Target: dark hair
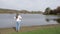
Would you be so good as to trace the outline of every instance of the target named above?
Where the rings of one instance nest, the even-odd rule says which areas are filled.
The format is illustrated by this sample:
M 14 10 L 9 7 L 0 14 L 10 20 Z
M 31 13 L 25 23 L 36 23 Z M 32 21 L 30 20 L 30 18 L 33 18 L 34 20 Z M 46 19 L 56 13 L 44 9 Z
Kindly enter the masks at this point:
M 19 14 L 16 14 L 16 19 L 17 19 Z

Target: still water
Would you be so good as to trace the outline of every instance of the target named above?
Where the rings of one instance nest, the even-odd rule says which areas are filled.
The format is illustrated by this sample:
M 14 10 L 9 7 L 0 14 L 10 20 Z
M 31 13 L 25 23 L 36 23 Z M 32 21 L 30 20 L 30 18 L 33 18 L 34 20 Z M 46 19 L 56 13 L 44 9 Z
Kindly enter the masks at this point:
M 59 21 L 55 19 L 59 19 L 60 21 L 60 16 L 54 15 L 49 15 L 37 14 L 21 14 L 22 17 L 21 26 L 31 26 L 40 25 L 44 25 L 55 24 L 59 24 L 60 22 L 57 22 Z M 0 28 L 6 28 L 15 27 L 16 23 L 15 18 L 14 20 L 14 16 L 17 14 L 0 14 Z

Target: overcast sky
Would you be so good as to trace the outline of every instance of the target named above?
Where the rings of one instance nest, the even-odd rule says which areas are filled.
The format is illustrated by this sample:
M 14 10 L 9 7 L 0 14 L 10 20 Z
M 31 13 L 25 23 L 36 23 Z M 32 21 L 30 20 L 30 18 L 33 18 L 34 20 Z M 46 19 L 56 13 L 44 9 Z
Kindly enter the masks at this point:
M 36 11 L 34 10 L 39 11 L 44 11 L 46 7 L 50 7 L 52 9 L 57 8 L 55 7 L 60 6 L 60 0 L 0 0 L 0 8 L 12 9 L 23 10 L 32 10 Z

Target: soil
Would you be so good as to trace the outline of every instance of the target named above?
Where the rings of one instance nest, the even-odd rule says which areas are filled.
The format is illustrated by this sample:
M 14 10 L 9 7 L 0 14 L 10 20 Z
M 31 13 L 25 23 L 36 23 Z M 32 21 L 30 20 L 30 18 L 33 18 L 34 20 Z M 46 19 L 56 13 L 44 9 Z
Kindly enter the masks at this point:
M 31 26 L 27 27 L 29 26 L 22 26 L 19 32 L 25 32 L 35 30 L 44 28 L 48 28 L 59 27 L 60 25 L 60 24 L 54 24 L 56 25 L 53 24 L 51 25 L 43 25 Z M 15 27 L 11 27 L 13 28 L 0 28 L 0 34 L 6 34 L 16 32 Z

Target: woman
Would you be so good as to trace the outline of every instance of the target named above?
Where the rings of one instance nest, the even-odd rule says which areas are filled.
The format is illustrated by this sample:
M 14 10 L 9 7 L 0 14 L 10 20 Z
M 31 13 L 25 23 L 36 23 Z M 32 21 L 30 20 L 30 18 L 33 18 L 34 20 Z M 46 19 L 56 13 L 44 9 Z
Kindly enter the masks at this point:
M 20 26 L 22 17 L 18 14 L 17 13 L 16 17 L 14 17 L 16 20 L 16 31 L 18 32 L 20 30 Z

